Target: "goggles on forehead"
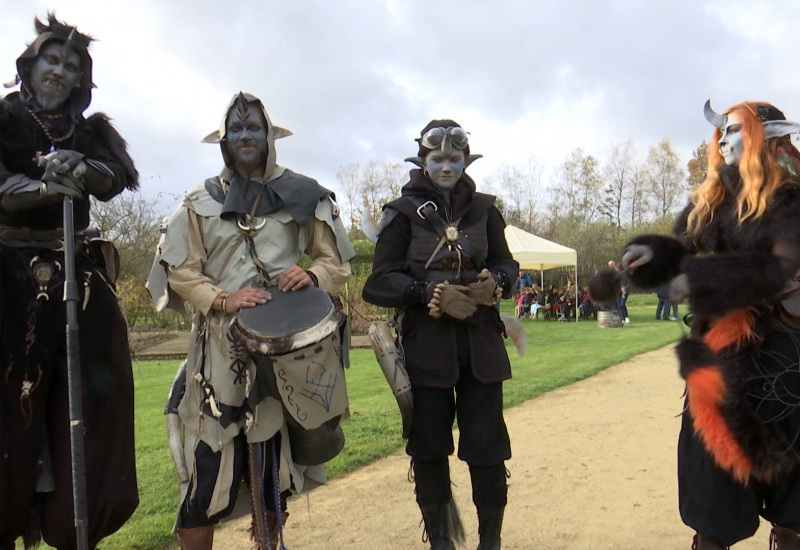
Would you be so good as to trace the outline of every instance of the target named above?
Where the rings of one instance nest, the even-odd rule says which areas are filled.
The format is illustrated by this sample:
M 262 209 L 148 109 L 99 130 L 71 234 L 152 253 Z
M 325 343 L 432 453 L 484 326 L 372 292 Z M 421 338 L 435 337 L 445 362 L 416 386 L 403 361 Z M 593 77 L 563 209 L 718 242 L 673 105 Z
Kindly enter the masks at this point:
M 467 132 L 460 127 L 450 127 L 446 128 L 438 127 L 430 130 L 423 135 L 420 139 L 421 145 L 429 149 L 436 149 L 442 147 L 444 142 L 447 141 L 455 148 L 461 150 L 465 149 L 468 145 L 468 141 Z

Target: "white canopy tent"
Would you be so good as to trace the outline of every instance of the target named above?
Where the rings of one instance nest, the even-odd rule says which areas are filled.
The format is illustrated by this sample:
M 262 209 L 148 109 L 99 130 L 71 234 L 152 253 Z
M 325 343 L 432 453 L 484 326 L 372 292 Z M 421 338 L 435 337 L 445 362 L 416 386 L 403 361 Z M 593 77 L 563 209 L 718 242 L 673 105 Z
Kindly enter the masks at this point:
M 511 225 L 505 227 L 505 236 L 510 250 L 514 258 L 519 264 L 521 269 L 539 270 L 541 274 L 541 286 L 544 287 L 543 276 L 543 271 L 557 267 L 574 266 L 575 272 L 575 281 L 574 298 L 577 306 L 578 292 L 577 269 L 577 252 L 573 249 L 545 239 Z

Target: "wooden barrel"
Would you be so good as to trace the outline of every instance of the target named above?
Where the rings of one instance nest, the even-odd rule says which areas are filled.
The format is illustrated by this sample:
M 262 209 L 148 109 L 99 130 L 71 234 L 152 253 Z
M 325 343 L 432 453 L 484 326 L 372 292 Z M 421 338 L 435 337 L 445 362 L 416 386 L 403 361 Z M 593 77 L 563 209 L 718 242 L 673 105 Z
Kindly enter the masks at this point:
M 597 323 L 598 327 L 603 328 L 618 328 L 623 326 L 623 322 L 617 311 L 597 311 Z

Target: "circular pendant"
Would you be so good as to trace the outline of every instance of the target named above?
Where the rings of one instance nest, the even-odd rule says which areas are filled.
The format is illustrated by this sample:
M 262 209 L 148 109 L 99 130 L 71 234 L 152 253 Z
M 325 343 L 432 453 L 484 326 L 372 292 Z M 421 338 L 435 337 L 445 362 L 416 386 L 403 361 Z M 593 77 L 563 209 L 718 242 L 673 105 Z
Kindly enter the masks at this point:
M 47 262 L 37 262 L 33 267 L 33 276 L 38 285 L 46 285 L 53 277 L 56 271 L 54 264 Z
M 444 235 L 448 242 L 454 242 L 458 240 L 459 232 L 457 227 L 453 225 L 449 225 L 445 228 Z

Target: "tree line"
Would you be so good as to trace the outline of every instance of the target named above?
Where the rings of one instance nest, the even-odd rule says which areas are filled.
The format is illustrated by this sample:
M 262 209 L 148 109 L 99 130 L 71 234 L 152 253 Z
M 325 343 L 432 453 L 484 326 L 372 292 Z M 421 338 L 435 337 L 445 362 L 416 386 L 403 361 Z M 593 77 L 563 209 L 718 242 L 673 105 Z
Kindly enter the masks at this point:
M 645 232 L 669 233 L 676 214 L 686 202 L 689 192 L 705 179 L 708 146 L 704 141 L 696 148 L 687 164 L 682 164 L 666 136 L 641 159 L 633 140 L 613 144 L 603 160 L 576 147 L 552 172 L 534 156 L 522 165 L 504 165 L 478 185 L 479 190 L 498 196 L 497 205 L 508 223 L 545 238 L 577 250 L 579 282 L 587 279 L 610 259 L 617 259 L 625 242 L 634 235 Z M 120 251 L 120 273 L 118 293 L 130 327 L 137 328 L 187 328 L 190 318 L 172 312 L 156 313 L 144 286 L 153 260 L 165 212 L 159 198 L 149 199 L 141 194 L 125 193 L 108 202 L 93 201 L 92 222 Z M 408 180 L 409 164 L 373 161 L 366 163 L 349 163 L 338 170 L 337 179 L 344 194 L 336 197 L 358 255 L 353 265 L 353 276 L 342 294 L 356 329 L 361 330 L 381 311 L 370 307 L 360 299 L 361 288 L 371 268 L 370 258 L 375 246 L 365 238 L 362 223 L 366 220 L 379 221 L 382 205 L 400 195 L 401 188 Z M 558 285 L 574 279 L 574 273 L 554 271 L 544 273 L 547 280 Z

